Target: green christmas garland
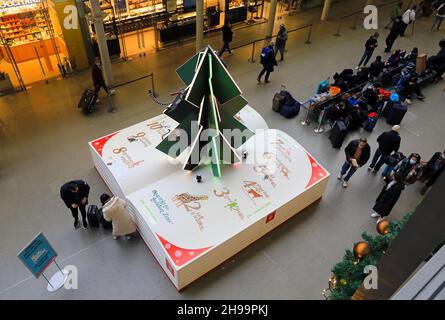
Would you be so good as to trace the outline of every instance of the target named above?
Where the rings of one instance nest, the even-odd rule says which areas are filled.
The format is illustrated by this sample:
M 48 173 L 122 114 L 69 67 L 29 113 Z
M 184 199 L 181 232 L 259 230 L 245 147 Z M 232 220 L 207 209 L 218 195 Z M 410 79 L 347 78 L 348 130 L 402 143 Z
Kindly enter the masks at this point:
M 389 232 L 384 235 L 369 235 L 366 231 L 362 235 L 363 240 L 369 244 L 372 250 L 370 255 L 359 261 L 354 257 L 354 253 L 350 250 L 347 250 L 342 260 L 335 265 L 332 270 L 333 274 L 333 278 L 336 282 L 335 286 L 331 287 L 331 292 L 328 298 L 330 300 L 350 300 L 353 295 L 361 285 L 366 275 L 363 271 L 366 265 L 377 265 L 380 258 L 385 252 L 391 242 L 398 234 L 410 217 L 412 213 L 408 213 L 399 221 L 391 221 L 388 228 Z

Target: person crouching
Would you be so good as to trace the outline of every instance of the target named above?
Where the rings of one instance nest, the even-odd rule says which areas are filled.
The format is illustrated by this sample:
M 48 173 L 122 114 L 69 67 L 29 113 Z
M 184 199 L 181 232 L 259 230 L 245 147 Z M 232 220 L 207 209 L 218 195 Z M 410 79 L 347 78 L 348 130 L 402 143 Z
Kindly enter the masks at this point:
M 100 196 L 100 200 L 102 204 L 103 217 L 107 221 L 112 222 L 112 231 L 113 237 L 116 241 L 120 236 L 125 236 L 127 240 L 131 238 L 131 234 L 136 231 L 136 226 L 134 222 L 132 217 L 127 208 L 127 203 L 123 200 L 118 197 L 112 197 L 108 194 L 105 193 Z

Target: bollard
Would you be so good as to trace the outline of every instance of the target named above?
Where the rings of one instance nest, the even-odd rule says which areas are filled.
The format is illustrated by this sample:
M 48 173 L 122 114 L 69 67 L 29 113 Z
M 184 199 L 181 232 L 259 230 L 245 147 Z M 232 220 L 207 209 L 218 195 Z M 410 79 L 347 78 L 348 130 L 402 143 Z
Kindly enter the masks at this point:
M 152 90 L 152 94 L 155 98 L 156 97 L 158 96 L 155 90 L 154 75 L 154 73 L 151 73 L 150 76 L 151 76 Z
M 313 25 L 311 24 L 309 29 L 307 41 L 304 43 L 308 44 L 311 44 L 311 38 Z
M 324 121 L 325 110 L 323 109 L 320 114 L 319 119 L 319 126 L 316 128 L 314 130 L 315 133 L 320 134 L 324 132 L 325 130 L 323 125 Z
M 351 28 L 354 30 L 358 29 L 357 28 L 356 23 L 357 25 L 357 21 L 358 15 L 356 15 L 354 19 L 353 26 Z
M 338 25 L 337 32 L 333 35 L 339 37 L 340 37 L 340 31 L 343 20 L 340 20 L 340 21 Z
M 255 46 L 256 41 L 253 42 L 252 50 L 251 59 L 247 60 L 250 62 L 253 63 L 257 62 L 254 60 Z

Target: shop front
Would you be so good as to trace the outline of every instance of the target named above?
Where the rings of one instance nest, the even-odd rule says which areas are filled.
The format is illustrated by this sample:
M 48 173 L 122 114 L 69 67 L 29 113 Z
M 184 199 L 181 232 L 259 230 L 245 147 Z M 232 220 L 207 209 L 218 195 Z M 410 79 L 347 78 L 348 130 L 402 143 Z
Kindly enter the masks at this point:
M 53 3 L 46 0 L 1 0 L 0 6 L 0 93 L 6 93 L 14 89 L 22 89 L 31 83 L 59 76 L 70 71 L 72 67 L 60 24 Z
M 106 15 L 104 22 L 110 56 L 120 55 L 124 57 L 156 50 L 170 43 L 194 36 L 196 32 L 196 0 L 112 0 L 108 1 L 102 0 L 99 5 Z M 263 0 L 248 1 L 244 0 L 204 0 L 204 31 L 207 32 L 221 28 L 227 20 L 233 24 L 244 22 L 262 13 Z M 95 34 L 91 18 L 87 18 L 93 46 L 95 46 L 94 40 Z M 85 0 L 84 3 L 87 8 L 91 7 L 89 1 Z

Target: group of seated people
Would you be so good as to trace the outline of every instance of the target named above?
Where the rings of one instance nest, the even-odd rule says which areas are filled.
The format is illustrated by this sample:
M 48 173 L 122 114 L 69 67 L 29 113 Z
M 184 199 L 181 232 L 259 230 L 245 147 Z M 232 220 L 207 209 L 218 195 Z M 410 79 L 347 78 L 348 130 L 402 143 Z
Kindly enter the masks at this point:
M 419 76 L 416 71 L 416 62 L 418 55 L 418 49 L 414 48 L 410 53 L 403 50 L 395 50 L 388 60 L 384 62 L 381 56 L 377 56 L 375 61 L 371 64 L 369 68 L 363 67 L 358 70 L 356 75 L 352 69 L 346 69 L 339 73 L 333 75 L 334 83 L 330 85 L 340 88 L 341 92 L 325 109 L 325 119 L 333 123 L 339 120 L 343 120 L 351 131 L 362 127 L 371 112 L 381 114 L 385 102 L 393 103 L 390 100 L 391 92 L 384 89 L 383 87 L 389 87 L 399 95 L 400 103 L 411 104 L 411 100 L 414 94 L 421 100 L 425 99 L 418 82 Z M 444 39 L 443 47 L 439 54 L 428 59 L 428 68 L 435 71 L 434 80 L 440 80 L 445 69 L 445 41 Z M 391 79 L 384 79 L 388 77 Z

